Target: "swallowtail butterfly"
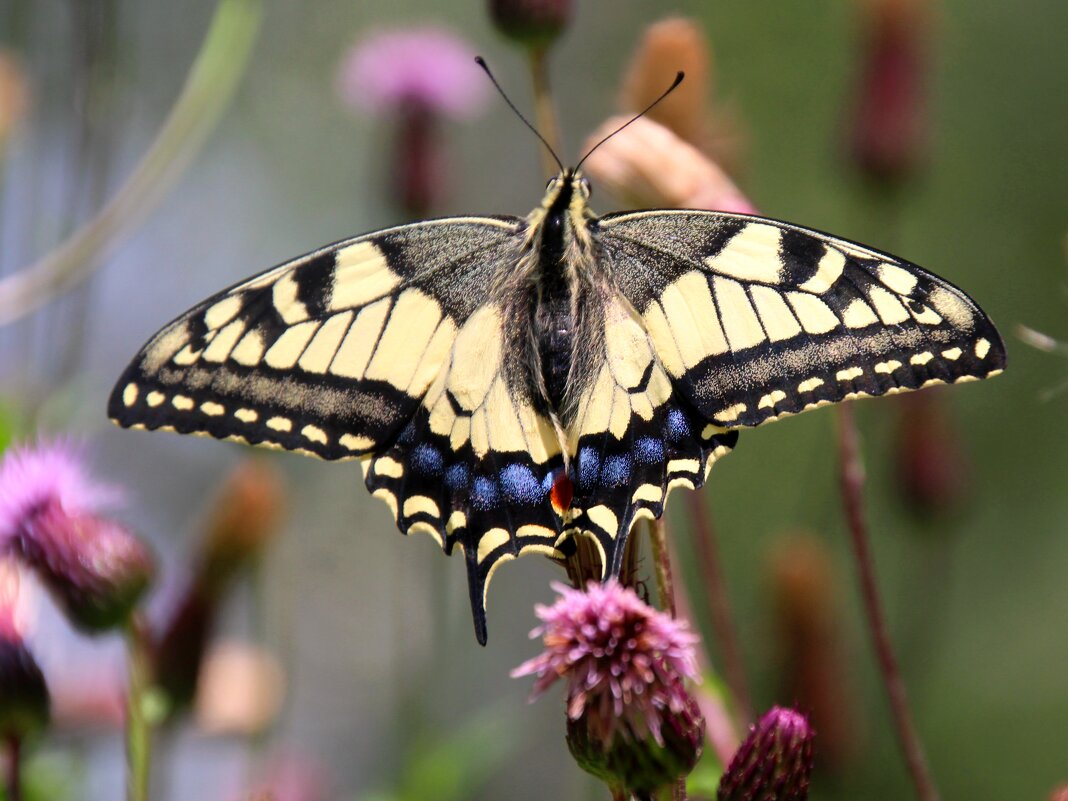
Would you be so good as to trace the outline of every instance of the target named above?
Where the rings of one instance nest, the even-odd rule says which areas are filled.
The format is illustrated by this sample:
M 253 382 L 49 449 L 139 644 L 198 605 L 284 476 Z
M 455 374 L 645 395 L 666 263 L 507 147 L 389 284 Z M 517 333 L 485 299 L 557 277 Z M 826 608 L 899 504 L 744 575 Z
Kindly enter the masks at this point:
M 590 184 L 578 170 L 565 169 L 549 183 L 542 204 L 528 216 L 453 217 L 404 225 L 333 244 L 223 290 L 166 325 L 138 353 L 113 390 L 108 413 L 121 426 L 199 434 L 331 459 L 361 459 L 368 489 L 388 505 L 401 532 L 428 532 L 448 554 L 459 544 L 466 562 L 477 638 L 486 641 L 485 593 L 492 574 L 504 561 L 532 552 L 559 558 L 580 534 L 595 542 L 607 575 L 617 574 L 631 527 L 640 517 L 659 517 L 671 487 L 700 488 L 713 462 L 736 445 L 738 431 L 828 403 L 992 376 L 1006 364 L 1003 343 L 987 316 L 960 289 L 912 264 L 865 246 L 780 221 L 736 214 L 690 210 L 620 212 L 598 218 L 589 208 Z

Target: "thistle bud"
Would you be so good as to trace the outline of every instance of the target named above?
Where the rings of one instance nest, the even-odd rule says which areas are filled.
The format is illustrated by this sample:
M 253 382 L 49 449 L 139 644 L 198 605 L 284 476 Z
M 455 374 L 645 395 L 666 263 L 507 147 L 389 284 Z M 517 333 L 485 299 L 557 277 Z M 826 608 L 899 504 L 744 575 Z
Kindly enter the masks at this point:
M 863 60 L 851 133 L 851 147 L 854 160 L 861 173 L 874 182 L 893 187 L 912 176 L 925 155 L 928 123 L 925 93 L 927 32 L 930 14 L 921 0 L 868 0 Z
M 18 126 L 25 116 L 29 93 L 26 80 L 19 62 L 10 51 L 0 49 L 0 157 L 9 136 Z
M 534 48 L 543 48 L 553 43 L 570 22 L 573 14 L 572 7 L 572 0 L 489 0 L 489 11 L 493 23 L 504 36 L 526 46 Z
M 805 801 L 808 797 L 810 777 L 813 765 L 813 744 L 814 734 L 805 717 L 796 711 L 774 706 L 751 729 L 721 779 L 717 794 L 717 801 L 751 801 L 756 798 L 771 801 Z
M 702 752 L 705 732 L 704 720 L 696 700 L 687 694 L 679 711 L 666 715 L 661 724 L 661 744 L 651 737 L 639 735 L 623 726 L 606 739 L 600 721 L 587 710 L 577 719 L 569 719 L 567 723 L 567 741 L 570 752 L 580 767 L 609 785 L 623 787 L 633 793 L 650 794 L 688 774 L 693 770 Z
M 0 739 L 7 740 L 12 739 L 21 740 L 42 730 L 47 726 L 50 716 L 50 696 L 41 670 L 32 654 L 25 645 L 16 620 L 16 610 L 19 578 L 16 567 L 7 563 L 0 563 Z
M 1068 801 L 1068 783 L 1055 789 L 1049 797 L 1049 801 Z
M 285 513 L 285 490 L 281 475 L 266 461 L 251 457 L 239 465 L 225 481 L 211 512 L 194 566 L 194 575 L 164 625 L 155 647 L 156 684 L 164 691 L 173 711 L 185 710 L 194 701 L 201 676 L 203 659 L 215 624 L 219 601 L 239 573 L 255 563 L 276 534 Z
M 52 503 L 37 513 L 23 528 L 15 550 L 27 564 L 34 568 L 74 626 L 88 633 L 98 633 L 124 624 L 154 577 L 154 562 L 146 546 L 127 530 L 112 520 L 88 514 L 69 514 L 57 503 Z
M 237 573 L 255 563 L 277 532 L 285 513 L 286 498 L 283 480 L 278 471 L 266 461 L 258 458 L 249 458 L 237 466 L 226 479 L 213 506 L 196 561 L 196 581 L 204 595 L 213 595 L 223 590 Z
M 936 392 L 903 396 L 900 401 L 899 434 L 895 437 L 896 449 L 896 476 L 899 489 L 911 508 L 920 516 L 933 517 L 951 512 L 959 507 L 968 489 L 968 465 L 963 456 L 956 433 L 946 415 L 940 394 Z
M 702 148 L 708 144 L 710 113 L 707 100 L 711 93 L 712 73 L 712 57 L 706 34 L 695 20 L 679 17 L 672 17 L 652 24 L 646 30 L 627 67 L 622 86 L 620 105 L 626 111 L 637 114 L 658 99 L 680 71 L 685 73 L 685 80 L 670 94 L 649 111 L 648 117 L 664 126 L 688 143 Z

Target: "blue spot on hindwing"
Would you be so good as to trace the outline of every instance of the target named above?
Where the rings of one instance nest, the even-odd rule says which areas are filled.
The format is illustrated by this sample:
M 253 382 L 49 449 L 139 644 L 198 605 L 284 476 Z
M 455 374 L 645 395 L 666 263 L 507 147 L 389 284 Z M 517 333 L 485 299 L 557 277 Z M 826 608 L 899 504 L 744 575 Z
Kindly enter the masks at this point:
M 664 446 L 661 440 L 651 437 L 641 437 L 634 442 L 634 455 L 637 462 L 645 464 L 650 464 L 662 461 L 664 458 Z
M 471 504 L 472 508 L 480 511 L 487 511 L 496 508 L 499 504 L 499 491 L 496 482 L 487 477 L 480 476 L 474 479 L 471 500 Z
M 425 475 L 435 476 L 441 473 L 443 465 L 443 459 L 441 453 L 433 446 L 427 443 L 422 443 L 413 450 L 410 459 L 411 464 L 415 472 Z
M 601 474 L 601 485 L 609 487 L 618 487 L 626 485 L 630 477 L 631 460 L 628 454 L 610 456 L 605 459 Z
M 600 462 L 599 455 L 596 449 L 590 446 L 580 448 L 577 458 L 577 484 L 582 491 L 588 491 L 594 488 L 598 482 L 600 471 Z
M 467 465 L 462 463 L 457 463 L 450 466 L 445 473 L 445 483 L 449 490 L 455 493 L 466 490 L 469 482 L 469 471 Z
M 516 505 L 537 505 L 544 499 L 545 493 L 531 468 L 523 464 L 514 463 L 506 466 L 500 471 L 499 480 L 507 502 Z
M 684 412 L 676 407 L 669 410 L 665 424 L 665 432 L 669 441 L 676 443 L 683 441 L 691 435 L 691 427 Z

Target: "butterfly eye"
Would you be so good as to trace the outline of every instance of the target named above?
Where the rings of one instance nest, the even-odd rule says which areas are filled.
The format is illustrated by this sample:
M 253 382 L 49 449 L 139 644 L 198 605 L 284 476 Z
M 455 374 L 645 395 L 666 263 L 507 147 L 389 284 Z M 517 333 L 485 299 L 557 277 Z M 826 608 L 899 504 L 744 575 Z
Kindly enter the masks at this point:
M 546 191 L 547 191 L 553 187 L 557 180 L 557 177 L 553 177 L 548 179 L 545 187 Z

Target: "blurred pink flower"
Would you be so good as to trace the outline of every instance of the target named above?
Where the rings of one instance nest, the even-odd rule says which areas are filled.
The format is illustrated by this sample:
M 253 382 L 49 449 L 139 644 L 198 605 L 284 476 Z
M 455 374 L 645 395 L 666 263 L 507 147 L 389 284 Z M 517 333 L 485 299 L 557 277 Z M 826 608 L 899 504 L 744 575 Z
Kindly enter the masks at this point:
M 600 728 L 598 735 L 607 742 L 618 725 L 637 736 L 649 732 L 658 745 L 663 746 L 662 724 L 668 715 L 686 712 L 691 704 L 683 680 L 698 678 L 694 647 L 699 638 L 689 630 L 686 622 L 677 620 L 643 603 L 633 591 L 612 580 L 604 584 L 591 581 L 585 592 L 554 583 L 553 588 L 562 596 L 551 607 L 539 605 L 535 613 L 544 622 L 530 634 L 543 639 L 545 651 L 512 671 L 513 678 L 535 674 L 534 697 L 541 695 L 560 678 L 567 681 L 568 717 L 574 721 L 586 714 L 592 727 Z
M 469 116 L 479 110 L 487 95 L 489 83 L 474 61 L 475 54 L 460 37 L 443 28 L 422 27 L 379 31 L 363 37 L 351 47 L 342 60 L 337 79 L 338 92 L 345 103 L 354 108 L 371 113 L 389 112 L 405 104 L 414 102 L 441 113 L 457 117 Z
M 34 446 L 15 446 L 6 453 L 0 466 L 0 544 L 4 545 L 19 532 L 29 519 L 49 506 L 56 506 L 71 515 L 92 514 L 117 503 L 122 496 L 117 488 L 99 483 L 88 475 L 84 466 L 84 448 L 69 441 L 58 440 L 51 442 L 41 442 Z

